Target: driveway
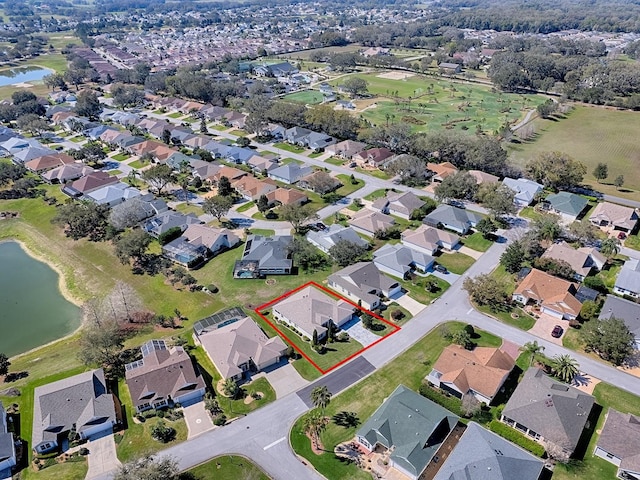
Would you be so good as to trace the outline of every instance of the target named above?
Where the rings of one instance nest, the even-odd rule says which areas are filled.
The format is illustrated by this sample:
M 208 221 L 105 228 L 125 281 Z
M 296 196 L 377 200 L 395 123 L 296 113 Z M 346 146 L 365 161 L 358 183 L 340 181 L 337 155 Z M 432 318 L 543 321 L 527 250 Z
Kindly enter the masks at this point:
M 253 378 L 257 378 L 263 375 L 265 376 L 275 391 L 277 399 L 279 399 L 302 388 L 308 384 L 307 380 L 300 376 L 300 375 L 291 363 L 287 363 L 267 372 L 263 372 L 253 376 Z
M 88 461 L 88 471 L 85 479 L 91 479 L 100 476 L 108 472 L 115 470 L 121 466 L 121 462 L 117 459 L 116 450 L 116 446 L 113 434 L 106 434 L 102 436 L 92 437 L 85 446 L 89 450 Z
M 562 345 L 562 338 L 569 327 L 569 322 L 561 320 L 546 314 L 541 314 L 532 328 L 528 330 L 528 332 L 544 339 L 557 345 Z M 556 338 L 552 337 L 551 333 L 555 325 L 560 325 L 563 329 L 562 337 Z
M 429 272 L 428 273 L 441 279 L 445 281 L 451 285 L 455 283 L 460 277 L 462 275 L 455 274 L 450 272 L 444 273 L 439 272 L 435 270 L 433 270 Z
M 183 407 L 184 418 L 186 422 L 188 430 L 188 440 L 214 428 L 214 426 L 209 415 L 206 411 L 203 400 L 199 402 Z
M 342 326 L 341 329 L 349 334 L 349 336 L 361 344 L 365 348 L 379 340 L 381 337 L 375 334 L 368 330 L 362 325 L 362 321 L 357 317 L 353 317 L 353 318 Z
M 425 305 L 421 303 L 410 297 L 408 293 L 404 293 L 392 298 L 391 300 L 396 302 L 402 307 L 411 313 L 412 317 L 416 315 L 426 307 Z

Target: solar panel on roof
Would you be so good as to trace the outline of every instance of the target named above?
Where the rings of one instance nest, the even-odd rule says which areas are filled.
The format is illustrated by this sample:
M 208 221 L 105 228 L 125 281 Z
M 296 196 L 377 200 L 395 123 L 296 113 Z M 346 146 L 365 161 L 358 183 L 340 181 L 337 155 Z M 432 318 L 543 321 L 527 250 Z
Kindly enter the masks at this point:
M 194 330 L 197 335 L 201 334 L 203 331 L 220 328 L 224 326 L 235 322 L 247 317 L 247 316 L 243 309 L 239 307 L 234 307 L 213 314 L 200 320 L 194 324 Z

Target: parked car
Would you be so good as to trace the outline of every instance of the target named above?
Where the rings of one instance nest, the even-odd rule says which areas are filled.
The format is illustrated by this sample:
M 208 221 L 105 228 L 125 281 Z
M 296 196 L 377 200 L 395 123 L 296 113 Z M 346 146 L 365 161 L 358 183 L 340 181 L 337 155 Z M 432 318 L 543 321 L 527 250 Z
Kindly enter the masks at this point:
M 449 272 L 448 271 L 444 266 L 437 264 L 434 266 L 434 270 L 441 273 L 445 274 Z
M 552 337 L 557 338 L 561 337 L 563 333 L 563 328 L 559 325 L 555 325 L 551 333 Z
M 325 224 L 321 222 L 319 222 L 314 225 L 316 226 L 318 230 L 325 230 L 327 228 Z
M 622 240 L 626 239 L 627 236 L 625 232 L 619 232 L 617 236 L 617 238 Z

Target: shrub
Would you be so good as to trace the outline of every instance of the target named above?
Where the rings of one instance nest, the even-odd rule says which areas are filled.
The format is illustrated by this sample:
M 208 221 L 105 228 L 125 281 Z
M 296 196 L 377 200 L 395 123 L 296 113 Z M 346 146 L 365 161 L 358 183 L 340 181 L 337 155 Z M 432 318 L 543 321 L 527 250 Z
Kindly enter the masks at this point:
M 461 408 L 462 404 L 461 400 L 451 395 L 446 394 L 433 387 L 426 383 L 423 383 L 419 390 L 419 394 L 440 405 L 459 416 L 464 416 Z
M 219 292 L 219 290 L 217 286 L 213 284 L 210 284 L 206 287 L 209 292 L 214 293 L 214 294 Z
M 511 427 L 494 419 L 488 426 L 491 431 L 512 442 L 539 457 L 543 457 L 545 450 L 543 446 L 528 438 L 524 435 Z
M 152 418 L 157 416 L 157 414 L 156 410 L 152 409 L 143 411 L 141 415 L 146 419 Z
M 182 231 L 181 227 L 173 227 L 164 232 L 158 236 L 158 241 L 161 245 L 165 245 L 173 240 L 174 240 L 182 235 Z
M 215 417 L 213 421 L 214 425 L 219 426 L 223 426 L 226 422 L 226 415 L 222 414 L 220 414 Z
M 156 416 L 159 418 L 164 418 L 165 416 L 165 412 L 162 410 L 160 410 L 156 412 Z
M 467 333 L 471 336 L 473 337 L 475 335 L 475 331 L 473 326 L 469 324 L 467 324 L 466 326 L 465 324 L 464 331 Z
M 151 432 L 151 436 L 156 440 L 162 443 L 167 443 L 171 441 L 175 438 L 176 434 L 176 430 L 172 427 L 168 427 L 163 420 L 158 420 L 158 422 L 152 427 Z

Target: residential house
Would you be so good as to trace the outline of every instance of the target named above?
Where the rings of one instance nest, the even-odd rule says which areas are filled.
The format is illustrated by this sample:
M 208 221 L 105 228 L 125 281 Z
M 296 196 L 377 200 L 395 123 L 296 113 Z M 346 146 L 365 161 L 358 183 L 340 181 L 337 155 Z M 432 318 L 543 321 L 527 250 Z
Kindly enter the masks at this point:
M 42 148 L 42 145 L 37 140 L 30 138 L 29 140 L 19 136 L 14 136 L 0 143 L 0 147 L 8 153 L 2 156 L 9 156 L 14 155 L 20 151 L 27 148 L 34 148 L 38 147 Z
M 499 348 L 477 347 L 472 350 L 468 350 L 458 345 L 448 345 L 443 351 L 426 378 L 432 384 L 459 398 L 469 394 L 474 396 L 480 403 L 491 404 L 515 365 L 515 360 L 508 354 Z
M 101 135 L 108 131 L 115 132 L 115 134 L 120 134 L 121 132 L 115 128 L 104 125 L 100 125 L 93 128 L 91 128 L 83 132 L 85 136 L 92 140 L 99 140 Z
M 258 372 L 276 365 L 286 357 L 287 346 L 278 335 L 269 338 L 259 326 L 250 318 L 245 315 L 214 323 L 208 319 L 194 324 L 195 339 L 203 348 L 223 379 L 232 379 L 237 382 L 246 378 L 253 372 Z
M 128 151 L 130 147 L 137 144 L 145 141 L 145 138 L 140 136 L 134 136 L 129 134 L 123 133 L 113 139 L 114 144 L 123 150 Z
M 215 184 L 219 182 L 222 177 L 226 177 L 232 184 L 239 179 L 243 177 L 248 176 L 247 172 L 236 168 L 223 165 L 222 166 L 218 165 L 217 171 L 212 175 L 205 179 L 208 180 Z
M 326 336 L 330 323 L 339 328 L 352 319 L 354 312 L 354 305 L 340 298 L 331 296 L 312 286 L 308 286 L 289 295 L 272 306 L 272 310 L 274 319 L 284 323 L 301 333 L 303 337 L 312 338 L 315 330 L 318 339 L 322 340 Z
M 334 191 L 342 185 L 340 181 L 326 172 L 321 170 L 317 170 L 299 180 L 298 185 L 301 188 L 311 190 L 321 195 Z M 319 182 L 318 179 L 322 179 Z
M 8 431 L 7 414 L 2 402 L 0 402 L 0 478 L 5 479 L 11 479 L 11 470 L 16 464 L 16 455 L 15 442 L 12 433 Z
M 221 252 L 234 247 L 240 242 L 239 238 L 229 230 L 210 227 L 199 224 L 189 224 L 181 236 L 162 246 L 162 251 L 165 256 L 175 262 L 188 267 L 192 266 L 216 255 Z
M 367 166 L 381 168 L 394 156 L 394 152 L 384 147 L 379 148 L 373 148 L 359 152 L 353 155 L 352 159 L 361 167 Z
M 537 269 L 532 269 L 526 277 L 522 280 L 513 293 L 512 298 L 515 301 L 525 305 L 531 302 L 539 306 L 542 313 L 544 313 L 556 318 L 571 320 L 577 318 L 580 312 L 582 305 L 575 296 L 576 290 L 576 285 L 568 281 L 559 278 Z
M 308 129 L 296 126 L 285 130 L 284 134 L 284 138 L 288 143 L 301 146 L 306 146 L 306 138 L 312 131 Z
M 603 202 L 597 204 L 591 213 L 589 220 L 592 224 L 601 228 L 628 233 L 634 230 L 638 222 L 639 217 L 637 211 L 633 208 L 607 202 Z
M 377 56 L 390 55 L 390 51 L 388 48 L 380 47 L 371 47 L 361 52 L 362 56 L 366 57 Z
M 127 211 L 127 216 L 131 221 L 133 223 L 137 223 L 154 216 L 168 211 L 169 209 L 167 204 L 164 200 L 156 198 L 153 194 L 149 193 L 143 195 L 137 196 L 130 199 L 126 200 L 117 207 Z
M 225 158 L 229 161 L 238 164 L 246 164 L 255 154 L 253 150 L 249 148 L 245 148 L 236 146 L 231 146 L 226 148 L 222 155 Z
M 170 210 L 167 210 L 147 220 L 142 224 L 142 228 L 153 237 L 157 238 L 162 234 L 173 228 L 179 227 L 184 232 L 189 225 L 204 223 L 193 214 L 184 215 L 184 214 Z
M 433 265 L 436 260 L 431 256 L 425 253 L 400 244 L 384 244 L 381 248 L 374 252 L 373 261 L 380 271 L 405 280 L 413 271 L 427 272 Z
M 620 295 L 625 295 L 635 298 L 640 297 L 640 260 L 632 258 L 624 263 L 615 281 L 613 292 Z
M 200 148 L 207 144 L 212 140 L 208 137 L 203 135 L 193 135 L 182 140 L 183 145 L 185 145 L 193 149 Z
M 541 476 L 544 466 L 544 461 L 474 422 L 470 422 L 458 442 L 435 475 L 432 480 L 538 480 Z
M 438 64 L 438 67 L 443 73 L 448 74 L 456 74 L 461 73 L 462 69 L 461 65 L 457 63 L 442 62 Z
M 478 185 L 485 183 L 496 183 L 499 181 L 499 177 L 479 170 L 469 170 L 468 172 L 476 181 Z
M 609 408 L 606 414 L 605 422 L 596 444 L 594 455 L 607 461 L 617 466 L 617 478 L 631 480 L 640 479 L 640 417 L 627 413 L 623 413 Z
M 53 184 L 64 184 L 90 174 L 96 171 L 92 168 L 85 165 L 73 163 L 57 167 L 47 171 L 40 176 L 47 182 Z
M 21 150 L 12 155 L 12 161 L 17 164 L 21 164 L 23 165 L 32 160 L 43 156 L 48 155 L 56 154 L 56 151 L 48 148 L 38 146 L 36 147 L 28 147 Z
M 274 160 L 262 157 L 255 154 L 247 160 L 246 164 L 251 167 L 253 171 L 261 174 L 265 171 L 268 172 L 278 167 L 278 164 Z
M 371 207 L 385 214 L 394 215 L 409 220 L 414 212 L 424 206 L 425 202 L 412 192 L 402 192 L 398 193 L 392 192 L 387 192 L 386 196 L 376 199 Z
M 548 443 L 554 445 L 569 455 L 573 453 L 580 440 L 584 430 L 587 425 L 592 408 L 595 402 L 594 397 L 566 384 L 555 380 L 545 374 L 542 370 L 532 366 L 526 372 L 502 412 L 501 421 L 513 427 L 538 442 L 543 444 Z
M 208 120 L 215 121 L 220 121 L 230 110 L 226 108 L 218 106 L 211 105 L 207 105 L 200 111 Z
M 307 147 L 316 151 L 324 150 L 327 147 L 335 143 L 337 141 L 332 137 L 325 134 L 311 131 L 306 137 L 305 142 Z
M 563 223 L 568 224 L 577 220 L 588 205 L 588 200 L 581 196 L 571 193 L 562 191 L 555 194 L 551 194 L 546 197 L 545 202 L 551 212 L 560 216 Z
M 346 140 L 341 142 L 335 143 L 326 147 L 324 151 L 330 153 L 335 156 L 347 159 L 351 159 L 355 155 L 361 152 L 366 148 L 366 144 L 364 143 L 351 140 Z
M 164 340 L 150 340 L 141 346 L 142 359 L 129 363 L 125 365 L 125 376 L 133 404 L 137 413 L 152 409 L 160 409 L 178 404 L 185 406 L 202 401 L 205 391 L 205 382 L 200 372 L 195 368 L 191 358 L 181 346 L 168 346 Z
M 184 169 L 191 170 L 190 163 L 193 157 L 186 155 L 179 151 L 175 151 L 165 159 L 165 163 L 170 166 L 174 170 L 178 172 Z
M 337 100 L 335 109 L 338 110 L 355 110 L 356 106 L 357 105 L 353 102 L 349 100 Z
M 289 188 L 276 188 L 276 189 L 267 193 L 266 196 L 269 206 L 271 207 L 279 205 L 301 205 L 309 201 L 308 196 L 298 190 Z
M 390 216 L 383 213 L 364 208 L 353 215 L 353 217 L 348 220 L 348 224 L 357 232 L 370 237 L 374 237 L 379 230 L 384 232 L 395 225 L 395 220 Z
M 358 262 L 358 263 L 348 266 L 334 273 L 328 277 L 328 286 L 344 295 L 348 298 L 365 308 L 371 310 L 378 308 L 381 302 L 381 297 L 391 298 L 401 292 L 401 286 L 399 282 L 381 273 L 377 266 L 371 262 Z
M 229 111 L 222 117 L 221 121 L 225 124 L 238 129 L 241 129 L 245 127 L 247 115 L 245 114 L 233 111 Z
M 260 65 L 253 68 L 255 74 L 260 77 L 287 77 L 295 74 L 300 71 L 288 62 L 283 62 L 281 63 L 268 65 L 266 64 Z
M 277 183 L 270 179 L 259 179 L 250 175 L 246 175 L 232 182 L 232 186 L 247 200 L 258 200 L 263 195 L 267 195 L 268 193 L 278 189 Z
M 455 436 L 461 434 L 463 427 L 457 427 L 459 419 L 447 410 L 406 387 L 400 384 L 374 413 L 358 430 L 355 437 L 356 442 L 368 452 L 383 450 L 388 453 L 390 467 L 413 480 L 418 480 L 429 465 L 438 463 L 440 447 L 446 443 L 450 446 L 458 442 Z
M 601 270 L 606 263 L 606 259 L 596 248 L 586 247 L 575 249 L 565 242 L 553 243 L 545 252 L 541 258 L 548 258 L 556 260 L 562 260 L 568 263 L 575 272 L 575 280 L 582 282 L 594 269 Z
M 328 253 L 333 246 L 340 241 L 346 241 L 362 247 L 368 247 L 368 242 L 358 235 L 355 230 L 350 227 L 345 227 L 339 224 L 333 224 L 324 230 L 316 231 L 311 230 L 306 234 L 306 238 L 310 243 L 318 248 L 325 253 Z
M 271 123 L 266 126 L 264 133 L 265 134 L 271 137 L 275 140 L 283 140 L 285 137 L 286 128 L 280 125 Z
M 601 320 L 608 320 L 612 318 L 616 318 L 622 320 L 634 336 L 635 340 L 635 348 L 640 351 L 640 304 L 612 295 L 607 295 L 598 318 Z
M 471 211 L 446 204 L 442 204 L 424 218 L 423 222 L 425 225 L 437 228 L 445 228 L 462 235 L 467 234 L 471 228 L 475 228 L 477 224 L 482 218 L 482 216 Z
M 431 181 L 434 183 L 440 183 L 446 178 L 458 172 L 458 170 L 453 164 L 449 162 L 445 162 L 439 163 L 427 162 L 427 170 L 432 173 Z
M 307 166 L 301 165 L 295 162 L 292 162 L 273 169 L 268 173 L 268 177 L 274 180 L 287 184 L 293 184 L 312 173 L 312 168 Z
M 132 187 L 127 184 L 119 182 L 91 191 L 83 197 L 100 205 L 105 205 L 111 207 L 118 205 L 127 200 L 140 196 L 141 192 L 137 189 Z
M 240 260 L 236 261 L 233 274 L 234 278 L 258 278 L 266 275 L 277 274 L 287 275 L 292 273 L 293 265 L 293 256 L 290 250 L 290 246 L 294 238 L 289 235 L 280 235 L 267 237 L 259 235 L 249 235 L 246 241 L 243 254 Z
M 67 184 L 62 188 L 62 192 L 71 197 L 78 198 L 105 186 L 114 184 L 119 182 L 118 178 L 103 171 L 94 171 L 72 182 Z
M 513 190 L 515 194 L 514 200 L 519 207 L 524 207 L 529 205 L 534 201 L 537 194 L 543 190 L 543 185 L 528 179 L 522 178 L 514 179 L 506 176 L 503 180 L 503 184 Z
M 82 439 L 87 439 L 91 437 L 106 433 L 111 433 L 118 420 L 113 395 L 108 392 L 103 370 L 99 369 L 86 372 L 35 388 L 34 393 L 33 423 L 32 434 L 32 447 L 38 455 L 59 449 L 65 451 L 68 447 L 69 432 L 74 431 Z
M 75 159 L 69 155 L 64 153 L 55 153 L 53 154 L 49 154 L 37 157 L 25 163 L 24 166 L 30 171 L 41 174 L 47 171 L 61 166 L 75 163 Z
M 402 244 L 432 256 L 436 254 L 440 249 L 453 250 L 460 243 L 460 238 L 456 235 L 452 233 L 425 225 L 422 225 L 415 230 L 407 230 L 402 233 L 401 239 Z

